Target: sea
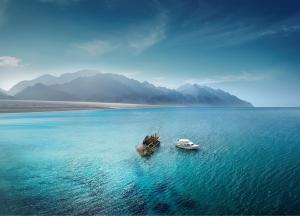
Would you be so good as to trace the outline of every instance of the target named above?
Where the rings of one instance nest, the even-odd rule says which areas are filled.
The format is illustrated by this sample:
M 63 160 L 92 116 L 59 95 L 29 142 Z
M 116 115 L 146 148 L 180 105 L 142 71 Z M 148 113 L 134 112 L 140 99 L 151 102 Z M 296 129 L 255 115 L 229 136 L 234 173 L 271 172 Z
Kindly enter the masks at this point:
M 274 214 L 287 215 L 300 214 L 300 108 L 234 108 L 162 107 L 156 108 L 122 109 L 8 114 L 0 114 L 0 215 L 108 215 L 186 215 L 233 214 L 270 215 Z M 159 133 L 161 140 L 160 148 L 150 157 L 142 158 L 136 152 L 136 146 L 141 143 L 146 135 L 154 132 Z M 200 145 L 199 149 L 194 151 L 175 148 L 177 138 L 187 138 Z

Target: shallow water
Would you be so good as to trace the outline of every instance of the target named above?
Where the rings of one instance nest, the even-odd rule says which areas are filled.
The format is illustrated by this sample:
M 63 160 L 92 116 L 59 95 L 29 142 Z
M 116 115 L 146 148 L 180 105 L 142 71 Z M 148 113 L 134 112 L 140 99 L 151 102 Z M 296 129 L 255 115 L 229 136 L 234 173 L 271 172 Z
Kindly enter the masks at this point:
M 13 114 L 0 114 L 0 214 L 300 214 L 300 108 L 257 108 L 237 109 L 205 108 L 151 108 L 147 109 L 130 109 Z M 156 132 L 159 128 L 162 142 L 160 148 L 150 159 L 140 158 L 135 151 L 135 146 L 142 141 L 146 133 Z M 177 138 L 188 138 L 201 145 L 200 151 L 191 151 L 176 149 L 174 145 Z

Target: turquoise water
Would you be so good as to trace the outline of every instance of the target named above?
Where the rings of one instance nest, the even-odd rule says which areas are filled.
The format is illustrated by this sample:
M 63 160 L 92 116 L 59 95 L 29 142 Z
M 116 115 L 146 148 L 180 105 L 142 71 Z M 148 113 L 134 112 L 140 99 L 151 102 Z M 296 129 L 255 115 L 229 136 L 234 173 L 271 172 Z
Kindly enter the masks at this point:
M 300 214 L 300 109 L 258 108 L 241 109 L 201 108 L 158 108 L 154 109 L 129 109 L 15 114 L 0 114 L 0 214 L 182 214 Z M 162 142 L 159 150 L 150 159 L 140 158 L 135 151 L 135 147 L 147 133 L 157 131 L 159 127 Z M 174 145 L 177 138 L 189 138 L 202 146 L 198 152 L 176 149 Z

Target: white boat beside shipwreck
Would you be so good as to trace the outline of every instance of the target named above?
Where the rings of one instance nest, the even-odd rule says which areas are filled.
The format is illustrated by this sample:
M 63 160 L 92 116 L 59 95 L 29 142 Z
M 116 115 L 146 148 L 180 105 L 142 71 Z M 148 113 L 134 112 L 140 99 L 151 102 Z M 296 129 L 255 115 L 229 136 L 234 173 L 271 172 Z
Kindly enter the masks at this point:
M 176 145 L 176 147 L 184 149 L 193 150 L 197 150 L 199 147 L 199 145 L 195 144 L 191 141 L 188 139 L 178 139 Z

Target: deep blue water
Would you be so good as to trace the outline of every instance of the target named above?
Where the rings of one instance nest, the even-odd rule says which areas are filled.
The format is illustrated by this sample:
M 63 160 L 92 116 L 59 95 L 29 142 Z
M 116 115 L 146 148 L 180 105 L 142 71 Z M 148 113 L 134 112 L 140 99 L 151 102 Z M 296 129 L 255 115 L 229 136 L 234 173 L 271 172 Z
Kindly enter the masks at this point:
M 0 114 L 0 214 L 181 214 L 300 214 L 300 108 L 260 108 L 238 109 L 204 108 L 157 108 L 155 109 L 129 109 L 15 114 Z M 157 131 L 159 127 L 162 142 L 159 150 L 150 159 L 140 158 L 135 151 L 135 146 L 140 143 L 146 134 Z M 189 138 L 202 146 L 197 152 L 175 149 L 176 138 Z

